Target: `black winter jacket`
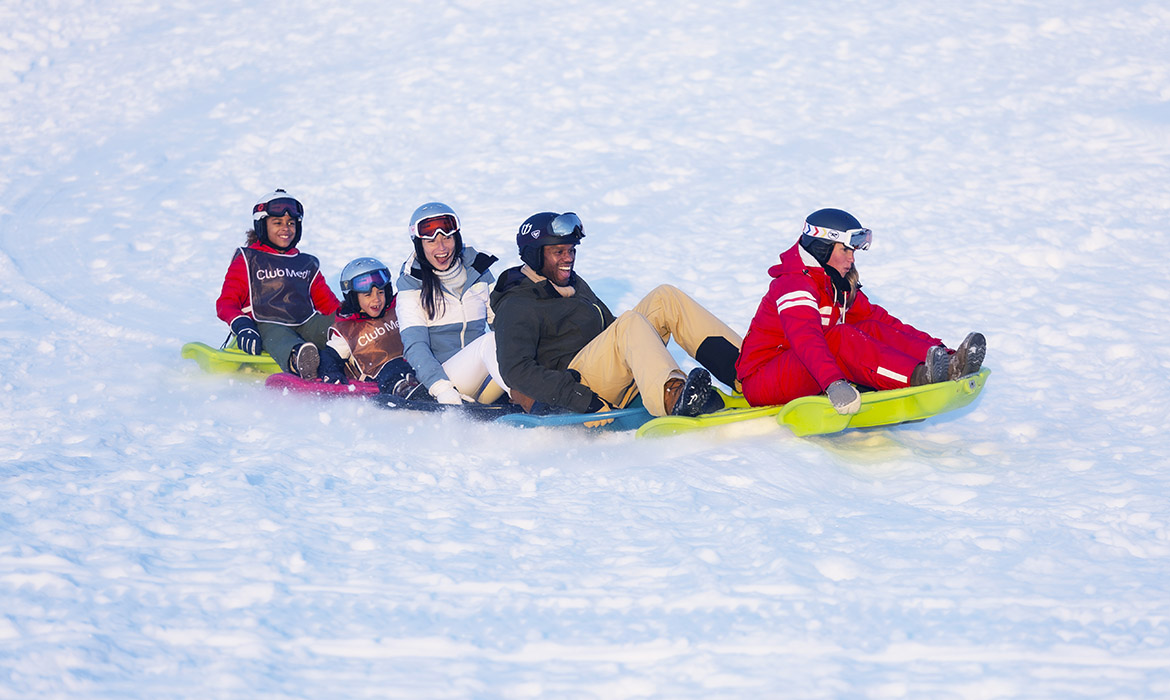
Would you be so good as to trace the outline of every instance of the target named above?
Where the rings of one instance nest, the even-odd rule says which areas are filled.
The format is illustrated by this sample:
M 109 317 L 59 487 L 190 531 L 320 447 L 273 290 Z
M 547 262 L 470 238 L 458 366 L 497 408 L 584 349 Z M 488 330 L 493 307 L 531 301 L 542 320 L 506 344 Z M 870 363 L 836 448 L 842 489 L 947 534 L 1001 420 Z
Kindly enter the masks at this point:
M 573 296 L 563 297 L 549 281 L 533 282 L 518 266 L 503 273 L 491 295 L 490 302 L 495 314 L 494 326 L 499 366 L 503 380 L 510 386 L 540 402 L 585 413 L 595 393 L 579 381 L 576 374 L 566 369 L 576 354 L 614 321 L 613 314 L 575 272 L 569 284 L 576 290 Z

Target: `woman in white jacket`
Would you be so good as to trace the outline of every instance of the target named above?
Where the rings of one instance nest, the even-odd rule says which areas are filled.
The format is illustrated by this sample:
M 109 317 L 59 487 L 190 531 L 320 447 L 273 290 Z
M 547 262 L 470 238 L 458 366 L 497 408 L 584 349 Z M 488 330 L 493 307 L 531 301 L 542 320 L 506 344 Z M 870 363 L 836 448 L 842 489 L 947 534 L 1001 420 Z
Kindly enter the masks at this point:
M 458 215 L 449 207 L 437 201 L 419 206 L 412 215 L 409 228 L 415 251 L 403 264 L 396 285 L 398 289 L 398 319 L 407 362 L 414 368 L 417 378 L 440 404 L 458 404 L 470 399 L 489 404 L 508 390 L 499 377 L 494 335 L 489 328 L 494 317 L 488 299 L 494 279 L 489 267 L 499 259 L 463 245 Z

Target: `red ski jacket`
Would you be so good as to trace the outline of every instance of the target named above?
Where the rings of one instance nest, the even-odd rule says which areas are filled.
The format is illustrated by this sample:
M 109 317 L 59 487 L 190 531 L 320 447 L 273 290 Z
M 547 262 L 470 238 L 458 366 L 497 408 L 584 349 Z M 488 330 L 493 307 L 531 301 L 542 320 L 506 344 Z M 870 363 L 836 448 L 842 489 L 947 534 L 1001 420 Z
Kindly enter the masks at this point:
M 241 316 L 253 317 L 251 306 L 251 297 L 247 267 L 238 249 L 233 257 L 226 273 L 220 295 L 216 303 L 217 317 L 230 325 L 232 321 Z M 310 296 L 315 310 L 324 315 L 334 314 L 341 305 L 319 269 L 310 283 Z M 297 255 L 299 251 L 295 247 L 284 252 L 258 242 L 246 247 L 276 255 Z
M 762 300 L 745 336 L 737 366 L 738 379 L 745 383 L 751 375 L 781 353 L 792 350 L 823 390 L 838 379 L 846 379 L 826 341 L 825 332 L 835 325 L 874 321 L 888 325 L 908 335 L 941 345 L 942 341 L 898 320 L 879 305 L 870 302 L 864 292 L 859 290 L 847 301 L 838 299 L 828 275 L 817 261 L 798 244 L 781 254 L 779 263 L 767 271 L 773 279 L 768 291 Z

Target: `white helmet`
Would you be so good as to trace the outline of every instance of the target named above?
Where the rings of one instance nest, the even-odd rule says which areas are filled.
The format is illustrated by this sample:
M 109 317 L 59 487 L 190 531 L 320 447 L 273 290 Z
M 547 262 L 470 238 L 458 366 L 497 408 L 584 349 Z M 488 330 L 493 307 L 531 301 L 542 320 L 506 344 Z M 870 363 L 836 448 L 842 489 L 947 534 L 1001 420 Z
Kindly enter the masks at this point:
M 267 236 L 267 225 L 264 220 L 269 216 L 281 216 L 288 215 L 294 217 L 296 224 L 296 230 L 294 238 L 289 247 L 295 247 L 301 238 L 304 209 L 302 203 L 284 190 L 279 188 L 260 198 L 254 206 L 253 210 L 254 230 L 258 239 L 264 244 L 279 248 L 271 243 Z

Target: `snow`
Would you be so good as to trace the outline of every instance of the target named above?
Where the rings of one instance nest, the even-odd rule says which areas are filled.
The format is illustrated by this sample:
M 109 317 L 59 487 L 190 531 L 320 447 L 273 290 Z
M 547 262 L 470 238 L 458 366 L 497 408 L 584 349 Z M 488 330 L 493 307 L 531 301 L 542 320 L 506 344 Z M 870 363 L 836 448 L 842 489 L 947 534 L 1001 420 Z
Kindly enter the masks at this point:
M 1170 202 L 1170 9 L 1152 2 L 737 2 L 450 0 L 384 3 L 119 2 L 14 0 L 0 7 L 0 700 L 11 698 L 1002 698 L 1170 697 L 1170 359 L 1164 253 Z M 330 279 L 359 254 L 396 264 L 409 253 L 406 223 L 415 206 L 437 198 L 461 212 L 467 241 L 515 265 L 515 227 L 536 210 L 578 211 L 587 225 L 577 270 L 619 311 L 663 281 L 676 283 L 743 332 L 767 284 L 766 268 L 795 238 L 804 215 L 825 205 L 846 208 L 875 230 L 875 246 L 858 257 L 863 282 L 876 302 L 954 345 L 971 329 L 988 335 L 991 380 L 972 407 L 929 422 L 804 440 L 765 420 L 667 440 L 493 427 L 446 416 L 398 415 L 352 401 L 322 402 L 281 395 L 244 379 L 206 375 L 178 355 L 183 342 L 224 338 L 212 305 L 255 198 L 279 185 L 307 204 L 303 249 L 319 256 Z

